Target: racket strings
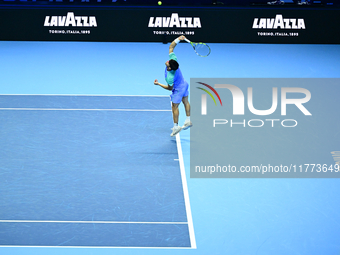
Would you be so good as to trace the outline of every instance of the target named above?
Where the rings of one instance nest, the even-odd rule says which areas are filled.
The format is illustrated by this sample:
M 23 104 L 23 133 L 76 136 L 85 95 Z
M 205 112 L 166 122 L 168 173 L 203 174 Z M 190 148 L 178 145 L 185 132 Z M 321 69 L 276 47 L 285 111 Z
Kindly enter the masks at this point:
M 196 53 L 201 56 L 208 56 L 210 53 L 210 47 L 207 45 L 203 43 L 198 43 L 197 45 L 196 43 L 195 49 Z

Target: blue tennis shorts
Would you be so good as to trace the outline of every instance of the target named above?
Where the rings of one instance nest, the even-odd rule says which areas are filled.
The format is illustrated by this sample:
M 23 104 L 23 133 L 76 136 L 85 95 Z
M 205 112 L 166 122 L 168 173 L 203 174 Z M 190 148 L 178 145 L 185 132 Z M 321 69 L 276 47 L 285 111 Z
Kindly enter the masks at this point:
M 171 99 L 172 102 L 177 104 L 181 102 L 183 97 L 185 97 L 189 95 L 189 85 L 187 82 L 185 86 L 178 88 L 172 90 L 172 94 L 170 95 Z

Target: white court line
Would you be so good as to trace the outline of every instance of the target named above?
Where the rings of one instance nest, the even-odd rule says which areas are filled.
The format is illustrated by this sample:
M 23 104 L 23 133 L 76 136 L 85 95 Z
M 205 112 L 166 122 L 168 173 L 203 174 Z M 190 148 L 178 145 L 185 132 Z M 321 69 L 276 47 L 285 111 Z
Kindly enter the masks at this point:
M 76 224 L 155 224 L 153 225 L 161 224 L 176 225 L 183 224 L 187 225 L 189 223 L 185 222 L 140 222 L 106 221 L 50 221 L 44 220 L 46 221 L 30 220 L 0 220 L 0 223 L 66 223 L 71 224 L 69 223 Z M 146 246 L 148 247 L 124 246 L 65 246 L 67 245 L 61 246 L 41 246 L 33 245 L 35 246 L 25 245 L 0 245 L 0 247 L 11 247 L 34 248 L 106 248 L 115 249 L 119 248 L 120 249 L 124 248 L 135 249 L 192 249 L 192 247 L 152 247 Z
M 146 247 L 126 246 L 40 246 L 18 245 L 0 245 L 0 247 L 4 247 L 11 248 L 9 247 L 16 248 L 59 248 L 63 249 L 68 248 L 79 248 L 90 249 L 88 248 L 101 249 L 126 249 L 192 249 L 192 247 L 166 247 L 168 246 L 160 247 Z
M 72 109 L 54 108 L 0 108 L 0 110 L 13 110 L 32 111 L 138 111 L 145 112 L 143 111 L 156 112 L 168 112 L 172 110 L 164 110 L 146 109 Z
M 183 191 L 186 211 L 188 224 L 189 236 L 191 245 L 191 249 L 197 249 L 196 241 L 195 236 L 193 222 L 191 210 L 190 203 L 188 188 L 186 178 L 184 162 L 182 149 L 181 144 L 180 135 L 179 133 L 175 136 L 176 138 L 176 142 L 178 154 L 178 159 L 174 159 L 175 161 L 179 161 L 181 176 Z M 171 101 L 170 104 L 171 106 Z
M 148 111 L 153 112 L 170 111 L 172 110 L 166 110 L 144 109 L 73 109 L 51 108 L 0 108 L 0 110 L 33 110 L 37 111 L 41 110 L 50 111 Z M 93 97 L 97 97 L 95 96 L 104 97 L 168 97 L 170 96 L 162 95 L 91 95 L 65 94 L 0 94 L 0 96 L 66 96 L 71 96 L 88 97 L 86 96 Z
M 182 224 L 188 224 L 188 222 L 142 222 L 122 221 L 64 221 L 46 220 L 0 220 L 0 223 L 59 223 L 86 224 L 167 224 L 171 225 L 171 224 L 175 225 Z
M 179 132 L 176 136 L 176 141 L 179 159 L 182 183 L 186 209 L 187 217 L 189 232 L 191 247 L 191 248 L 195 249 L 197 248 L 196 243 L 194 231 L 193 221 L 192 216 L 190 204 L 188 188 L 186 179 L 185 168 L 184 163 L 182 150 L 180 137 Z

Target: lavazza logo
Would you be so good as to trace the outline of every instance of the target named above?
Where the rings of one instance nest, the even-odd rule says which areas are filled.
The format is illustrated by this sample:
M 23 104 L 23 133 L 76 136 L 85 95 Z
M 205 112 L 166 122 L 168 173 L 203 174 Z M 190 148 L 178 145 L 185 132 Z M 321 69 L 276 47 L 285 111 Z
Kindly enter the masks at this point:
M 253 87 L 247 87 L 247 105 L 250 112 L 255 115 L 262 116 L 268 116 L 266 119 L 254 119 L 239 121 L 224 119 L 213 119 L 213 128 L 222 125 L 230 125 L 230 127 L 262 127 L 269 124 L 272 127 L 280 126 L 285 127 L 296 127 L 298 124 L 297 120 L 293 119 L 277 119 L 269 118 L 269 115 L 273 114 L 277 109 L 279 103 L 278 94 L 278 87 L 272 87 L 272 105 L 270 109 L 262 110 L 256 109 L 253 104 Z M 231 92 L 233 99 L 233 115 L 245 115 L 245 97 L 243 91 L 237 86 L 229 84 L 217 84 L 213 87 L 205 83 L 200 82 L 198 83 L 206 87 L 199 87 L 197 88 L 207 92 L 201 95 L 201 115 L 207 115 L 207 95 L 209 95 L 217 106 L 215 95 L 218 99 L 221 106 L 223 108 L 222 99 L 215 89 L 227 89 Z M 312 115 L 303 104 L 307 103 L 311 99 L 311 95 L 310 91 L 304 88 L 294 87 L 281 87 L 281 116 L 287 116 L 287 105 L 295 105 L 304 115 L 308 116 Z M 302 94 L 301 98 L 292 99 L 286 97 L 288 93 L 298 93 Z
M 155 27 L 170 28 L 174 27 L 183 28 L 201 28 L 201 22 L 199 17 L 179 17 L 178 13 L 172 13 L 171 17 L 150 17 L 148 27 Z
M 199 29 L 202 27 L 200 18 L 198 17 L 180 17 L 178 13 L 172 13 L 170 17 L 150 17 L 149 20 L 148 27 L 151 28 L 157 29 L 158 30 L 153 30 L 153 34 L 158 35 L 190 35 L 190 36 L 195 34 L 195 29 Z M 170 30 L 173 28 L 180 28 L 184 30 L 179 31 L 178 29 L 174 30 Z
M 282 14 L 278 14 L 273 18 L 254 18 L 254 19 L 252 27 L 254 29 L 260 29 L 265 31 L 258 32 L 258 36 L 299 36 L 299 33 L 297 31 L 306 29 L 305 20 L 302 18 L 284 18 Z M 279 29 L 284 30 L 289 30 L 285 32 L 280 32 L 276 31 Z M 288 31 L 291 30 L 291 32 Z
M 54 27 L 52 26 L 59 27 L 70 27 L 68 26 L 77 27 L 97 27 L 97 23 L 96 18 L 95 16 L 75 16 L 73 12 L 68 12 L 66 16 L 46 16 L 45 19 L 44 26 L 49 27 Z

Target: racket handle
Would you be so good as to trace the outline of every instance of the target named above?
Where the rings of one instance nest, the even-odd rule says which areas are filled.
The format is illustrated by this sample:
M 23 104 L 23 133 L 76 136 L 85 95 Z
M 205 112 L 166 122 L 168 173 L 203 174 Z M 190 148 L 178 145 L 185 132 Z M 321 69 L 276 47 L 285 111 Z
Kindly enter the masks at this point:
M 185 37 L 185 41 L 189 43 L 191 43 L 191 41 L 186 38 Z

